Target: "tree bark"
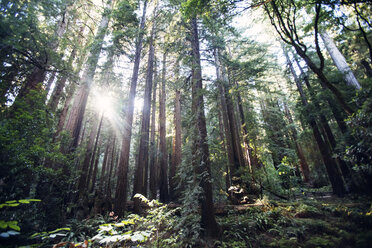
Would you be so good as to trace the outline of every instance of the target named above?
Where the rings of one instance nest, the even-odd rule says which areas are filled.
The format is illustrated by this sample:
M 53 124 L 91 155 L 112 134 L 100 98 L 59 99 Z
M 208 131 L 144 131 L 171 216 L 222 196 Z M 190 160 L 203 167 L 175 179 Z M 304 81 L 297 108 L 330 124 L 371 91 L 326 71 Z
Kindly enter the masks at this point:
M 333 160 L 331 152 L 328 146 L 322 138 L 316 123 L 313 116 L 309 113 L 307 113 L 309 123 L 312 129 L 314 137 L 317 143 L 320 152 L 322 156 L 323 161 L 327 171 L 328 177 L 332 185 L 333 193 L 339 196 L 343 196 L 345 194 L 345 190 L 344 183 L 339 171 L 338 166 L 334 159 Z M 303 91 L 302 86 L 298 78 L 291 62 L 286 52 L 284 52 L 287 59 L 287 62 L 290 68 L 291 72 L 293 76 L 298 90 L 300 94 L 301 100 L 306 109 L 307 105 L 308 107 L 308 103 L 305 95 Z
M 361 63 L 365 69 L 366 70 L 366 74 L 368 78 L 372 78 L 372 69 L 370 65 L 366 60 L 362 60 Z
M 204 235 L 208 237 L 219 237 L 220 233 L 220 228 L 215 218 L 214 209 L 210 166 L 209 149 L 207 139 L 206 121 L 204 111 L 202 78 L 201 69 L 200 54 L 198 30 L 196 17 L 191 18 L 191 34 L 192 60 L 192 112 L 194 116 L 195 129 L 194 140 L 193 164 L 196 175 L 201 176 L 200 181 L 200 185 L 203 190 L 203 195 L 202 199 L 198 199 L 201 201 L 201 225 L 204 230 Z
M 166 96 L 165 86 L 166 82 L 166 62 L 167 52 L 165 51 L 163 55 L 163 68 L 162 73 L 161 86 L 159 94 L 159 130 L 160 152 L 159 156 L 160 156 L 159 160 L 160 172 L 159 186 L 160 192 L 160 200 L 163 202 L 168 202 L 169 198 L 168 183 L 168 157 L 166 139 L 166 112 L 165 108 Z
M 91 129 L 87 146 L 81 170 L 80 176 L 78 182 L 78 190 L 79 198 L 80 198 L 88 191 L 86 188 L 86 184 L 88 176 L 88 172 L 91 158 L 92 157 L 94 142 L 96 138 L 98 130 L 99 124 L 99 122 L 97 118 L 93 118 L 93 123 Z
M 181 163 L 181 158 L 182 146 L 181 148 L 182 143 L 182 139 L 181 134 L 182 136 L 181 117 L 181 104 L 180 102 L 181 98 L 181 94 L 179 89 L 177 89 L 175 93 L 174 118 L 174 134 L 172 148 L 173 153 L 171 166 L 170 169 L 170 180 L 169 184 L 171 200 L 175 200 L 177 198 L 175 189 L 177 185 L 175 175 L 176 177 L 176 172 L 178 168 Z
M 90 189 L 89 188 L 89 183 L 92 181 L 91 192 L 93 191 L 96 178 L 97 170 L 97 164 L 98 162 L 95 163 L 95 158 L 97 150 L 99 140 L 102 127 L 103 123 L 103 115 L 102 113 L 98 129 L 95 140 L 95 142 L 92 155 L 91 157 L 89 170 L 88 173 L 86 184 L 86 188 Z M 99 149 L 98 151 L 98 158 L 99 156 Z
M 143 12 L 141 22 L 138 30 L 138 34 L 136 42 L 136 47 L 134 65 L 130 88 L 129 99 L 127 106 L 124 110 L 125 114 L 124 121 L 124 129 L 123 136 L 122 145 L 119 163 L 118 168 L 118 174 L 116 190 L 114 204 L 114 209 L 115 213 L 119 216 L 123 216 L 126 207 L 127 195 L 127 188 L 129 157 L 130 148 L 132 132 L 133 117 L 134 107 L 134 99 L 135 101 L 137 83 L 138 79 L 139 67 L 141 56 L 142 47 L 143 39 L 143 32 L 145 27 L 147 0 L 144 1 Z
M 67 72 L 62 75 L 61 74 L 57 81 L 55 87 L 51 96 L 48 104 L 51 111 L 54 112 L 56 111 L 57 107 L 62 96 L 63 91 L 65 87 L 68 76 Z M 76 46 L 72 51 L 68 61 L 68 68 L 72 68 L 72 64 L 75 58 L 76 54 Z
M 229 162 L 229 169 L 230 173 L 234 175 L 236 170 L 240 167 L 239 158 L 236 153 L 234 147 L 234 142 L 232 137 L 232 133 L 233 127 L 229 126 L 232 124 L 229 122 L 228 111 L 226 101 L 226 94 L 224 84 L 227 82 L 223 82 L 221 63 L 219 59 L 219 53 L 218 49 L 215 49 L 214 54 L 215 59 L 216 69 L 217 82 L 220 94 L 221 110 L 224 130 L 225 134 L 226 142 L 227 153 Z
M 300 165 L 301 171 L 303 177 L 303 181 L 308 183 L 310 180 L 310 172 L 308 164 L 306 160 L 301 146 L 298 141 L 298 136 L 296 128 L 293 126 L 294 124 L 291 113 L 290 112 L 286 103 L 284 101 L 285 114 L 289 122 L 289 123 L 292 127 L 291 129 L 294 143 L 295 143 L 296 152 L 300 161 Z
M 109 14 L 105 11 L 100 22 L 97 32 L 94 39 L 94 45 L 91 47 L 87 62 L 82 76 L 80 82 L 80 87 L 77 93 L 74 98 L 74 102 L 71 108 L 70 116 L 66 126 L 66 130 L 70 133 L 72 137 L 72 141 L 70 145 L 65 152 L 74 151 L 78 145 L 78 142 L 81 129 L 82 122 L 84 115 L 90 90 L 92 84 L 96 69 L 97 65 L 104 41 L 109 22 Z M 111 5 L 112 1 L 108 0 L 108 6 L 111 10 Z
M 145 187 L 147 179 L 147 174 L 149 154 L 149 136 L 151 104 L 151 98 L 153 79 L 154 52 L 154 48 L 155 22 L 154 22 L 152 27 L 150 39 L 148 59 L 146 79 L 144 97 L 144 102 L 142 112 L 142 120 L 140 134 L 139 149 L 136 163 L 136 167 L 134 180 L 134 184 L 133 195 L 137 194 L 141 194 L 146 196 L 145 191 Z M 134 211 L 137 213 L 141 213 L 141 199 L 137 198 L 134 198 Z M 156 11 L 155 9 L 154 15 Z
M 351 86 L 359 90 L 361 87 L 358 81 L 351 70 L 347 63 L 345 58 L 338 49 L 333 40 L 328 34 L 326 31 L 322 31 L 321 30 L 320 35 L 326 48 L 332 59 L 334 63 L 342 75 L 347 85 Z
M 150 159 L 149 163 L 150 173 L 150 183 L 149 187 L 150 193 L 150 199 L 156 199 L 157 195 L 157 167 L 156 169 L 157 162 L 156 164 L 157 145 L 155 140 L 156 122 L 156 106 L 157 78 L 157 73 L 156 64 L 155 62 L 154 75 L 154 86 L 152 100 L 152 106 L 151 123 L 150 144 Z

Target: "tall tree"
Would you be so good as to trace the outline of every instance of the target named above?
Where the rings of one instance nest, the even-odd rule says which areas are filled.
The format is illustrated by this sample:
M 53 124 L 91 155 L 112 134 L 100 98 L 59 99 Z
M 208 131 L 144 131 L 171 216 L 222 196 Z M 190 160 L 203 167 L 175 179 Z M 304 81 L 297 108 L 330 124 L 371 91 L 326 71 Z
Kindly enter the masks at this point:
M 72 137 L 72 141 L 70 147 L 66 148 L 69 150 L 73 150 L 77 147 L 82 125 L 82 123 L 86 107 L 88 98 L 93 80 L 96 71 L 97 65 L 104 41 L 104 40 L 108 27 L 112 5 L 112 0 L 108 0 L 107 5 L 102 15 L 102 17 L 95 36 L 93 44 L 90 50 L 83 74 L 80 81 L 80 86 L 74 98 L 74 102 L 71 108 L 70 116 L 66 125 L 66 130 L 70 133 Z
M 151 101 L 153 82 L 153 72 L 155 51 L 154 50 L 154 43 L 156 23 L 154 20 L 150 36 L 147 68 L 145 88 L 144 97 L 144 102 L 142 111 L 142 115 L 138 155 L 137 157 L 135 174 L 134 183 L 133 195 L 137 194 L 145 194 L 145 186 L 147 186 L 148 175 L 146 174 L 148 170 L 149 148 L 149 141 L 150 121 L 151 105 Z M 134 198 L 134 208 L 135 212 L 140 213 L 140 198 Z M 156 15 L 156 6 L 154 12 L 154 18 Z
M 320 48 L 319 41 L 319 21 L 321 13 L 321 4 L 318 0 L 315 4 L 314 31 L 314 35 L 317 59 L 321 62 L 317 63 L 310 56 L 308 52 L 308 47 L 300 40 L 296 23 L 296 18 L 298 18 L 298 3 L 292 0 L 280 1 L 274 0 L 276 1 L 270 1 L 264 4 L 264 7 L 272 24 L 280 37 L 284 42 L 292 46 L 300 57 L 302 57 L 311 70 L 315 73 L 323 86 L 331 91 L 345 112 L 351 115 L 354 111 L 347 102 L 344 96 L 338 88 L 332 84 L 325 74 L 324 71 L 325 60 Z
M 320 35 L 326 48 L 332 59 L 334 63 L 340 72 L 342 74 L 345 81 L 348 85 L 353 87 L 357 89 L 360 89 L 361 87 L 358 81 L 351 70 L 347 63 L 345 58 L 338 49 L 336 45 L 333 40 L 325 30 L 321 31 L 320 30 Z
M 193 138 L 194 147 L 193 156 L 193 164 L 196 175 L 200 177 L 200 185 L 203 190 L 203 196 L 201 200 L 201 220 L 202 228 L 204 228 L 205 235 L 211 237 L 218 237 L 220 233 L 220 228 L 215 218 L 211 177 L 209 150 L 207 139 L 206 121 L 204 111 L 203 91 L 202 80 L 200 56 L 199 36 L 198 33 L 197 19 L 194 15 L 189 22 L 191 34 L 190 39 L 192 51 L 192 113 L 194 117 L 195 131 Z
M 115 196 L 114 207 L 115 213 L 121 216 L 123 215 L 126 207 L 127 195 L 128 174 L 129 156 L 131 140 L 132 132 L 133 117 L 134 107 L 134 102 L 136 94 L 137 83 L 138 79 L 139 68 L 141 57 L 143 39 L 143 35 L 144 31 L 146 18 L 147 0 L 144 1 L 141 23 L 138 28 L 138 34 L 135 45 L 135 51 L 133 72 L 132 75 L 128 103 L 124 111 L 125 112 L 124 123 L 124 129 L 122 141 L 122 146 L 121 150 L 119 163 L 118 168 L 118 174 L 116 190 Z
M 175 179 L 177 169 L 179 166 L 181 162 L 182 137 L 181 114 L 181 93 L 179 89 L 176 89 L 175 95 L 174 112 L 174 120 L 173 118 L 174 126 L 174 132 L 172 148 L 172 158 L 171 165 L 169 173 L 170 173 L 170 179 L 169 186 L 171 199 L 173 200 L 176 198 L 176 194 L 175 189 L 177 184 L 176 183 L 176 177 Z
M 166 202 L 169 200 L 168 179 L 168 157 L 166 139 L 166 111 L 165 113 L 166 107 L 165 105 L 166 101 L 166 92 L 165 88 L 166 80 L 166 67 L 167 51 L 164 51 L 162 64 L 163 64 L 162 74 L 161 81 L 161 85 L 159 93 L 159 148 L 160 156 L 159 160 L 160 172 L 159 184 L 160 194 L 160 199 L 162 202 Z
M 337 195 L 342 197 L 345 193 L 345 189 L 343 180 L 338 168 L 337 164 L 333 158 L 329 147 L 322 138 L 316 122 L 313 116 L 309 113 L 307 113 L 308 117 L 308 121 L 312 129 L 314 137 L 317 143 L 319 150 L 321 153 L 323 161 L 327 171 L 328 176 L 332 186 L 333 192 Z M 300 80 L 298 78 L 291 61 L 287 53 L 285 52 L 286 59 L 289 67 L 293 76 L 298 90 L 301 98 L 302 104 L 306 107 L 308 106 L 308 102 L 303 90 Z

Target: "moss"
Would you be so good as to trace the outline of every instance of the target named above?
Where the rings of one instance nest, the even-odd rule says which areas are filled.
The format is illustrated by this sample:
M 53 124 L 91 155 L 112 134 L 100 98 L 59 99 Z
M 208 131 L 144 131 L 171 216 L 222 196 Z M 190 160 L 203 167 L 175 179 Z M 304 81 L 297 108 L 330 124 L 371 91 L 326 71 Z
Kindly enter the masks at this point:
M 314 236 L 309 239 L 305 244 L 304 247 L 307 248 L 316 248 L 320 247 L 325 248 L 329 248 L 338 247 L 338 246 L 340 243 L 340 238 L 336 238 L 331 236 L 325 235 L 323 236 Z
M 319 217 L 323 215 L 321 211 L 320 211 L 316 208 L 312 206 L 304 204 L 300 204 L 296 211 L 295 217 L 300 218 L 315 218 Z

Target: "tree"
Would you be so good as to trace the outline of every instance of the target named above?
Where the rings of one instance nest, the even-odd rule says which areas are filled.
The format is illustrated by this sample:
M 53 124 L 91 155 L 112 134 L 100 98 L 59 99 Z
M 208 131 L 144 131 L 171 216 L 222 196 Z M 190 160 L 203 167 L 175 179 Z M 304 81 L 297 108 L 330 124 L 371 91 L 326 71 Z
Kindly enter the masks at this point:
M 114 206 L 115 213 L 122 217 L 126 207 L 127 195 L 127 178 L 129 158 L 130 147 L 132 132 L 133 115 L 134 105 L 134 100 L 136 95 L 136 91 L 138 78 L 139 66 L 141 57 L 143 38 L 143 32 L 145 27 L 146 15 L 147 4 L 147 0 L 144 1 L 141 23 L 138 29 L 138 34 L 135 45 L 135 54 L 133 71 L 131 81 L 128 104 L 125 110 L 124 125 L 124 131 L 122 141 L 122 145 L 119 163 L 118 168 L 118 174 Z
M 314 19 L 314 32 L 316 52 L 318 58 L 320 62 L 318 66 L 311 57 L 307 53 L 307 47 L 304 43 L 300 41 L 296 23 L 296 19 L 298 15 L 298 9 L 295 1 L 288 0 L 284 2 L 274 1 L 264 4 L 265 10 L 271 22 L 281 39 L 286 43 L 292 46 L 300 57 L 302 57 L 311 70 L 316 74 L 319 79 L 321 84 L 332 92 L 343 109 L 347 114 L 352 114 L 353 110 L 345 100 L 343 95 L 338 88 L 333 85 L 326 76 L 324 72 L 324 57 L 320 49 L 318 35 L 319 34 L 318 27 L 321 10 L 321 5 L 318 1 L 315 5 L 315 9 L 316 11 Z
M 340 72 L 343 76 L 347 84 L 359 90 L 361 87 L 358 81 L 355 77 L 350 68 L 347 64 L 345 58 L 337 48 L 333 40 L 328 34 L 326 31 L 321 31 L 320 34 L 324 44 L 332 59 L 335 64 Z
M 345 193 L 344 183 L 341 175 L 339 171 L 338 166 L 334 159 L 332 157 L 331 152 L 328 146 L 322 138 L 316 122 L 313 116 L 309 113 L 306 113 L 309 117 L 308 121 L 312 129 L 314 137 L 317 143 L 319 150 L 321 153 L 324 164 L 326 168 L 329 179 L 331 183 L 334 194 L 342 197 Z M 308 106 L 308 102 L 303 90 L 301 83 L 299 80 L 291 62 L 287 53 L 284 51 L 287 61 L 288 65 L 294 78 L 295 82 L 301 98 L 302 103 L 305 107 Z
M 145 195 L 148 177 L 147 173 L 148 169 L 149 149 L 149 137 L 150 125 L 151 103 L 151 99 L 153 84 L 154 58 L 155 54 L 154 47 L 154 42 L 156 26 L 156 22 L 153 22 L 150 36 L 148 57 L 145 89 L 144 96 L 144 102 L 142 112 L 141 128 L 140 133 L 140 137 L 136 167 L 134 183 L 133 195 L 138 194 L 145 194 Z M 139 213 L 141 212 L 140 205 L 141 200 L 138 198 L 134 198 L 134 206 L 135 212 Z M 157 7 L 155 7 L 154 16 L 156 16 L 156 11 Z
M 216 221 L 214 213 L 213 198 L 212 185 L 210 179 L 211 172 L 210 168 L 209 147 L 208 149 L 207 137 L 206 122 L 204 113 L 203 92 L 201 70 L 200 55 L 199 40 L 197 23 L 197 19 L 194 15 L 190 20 L 191 37 L 190 37 L 192 52 L 192 111 L 194 118 L 195 132 L 193 136 L 194 149 L 193 154 L 193 164 L 196 175 L 200 178 L 200 185 L 203 190 L 203 199 L 201 199 L 201 222 L 206 236 L 213 237 L 218 237 L 220 232 L 220 227 Z
M 72 141 L 70 147 L 67 148 L 67 150 L 75 150 L 78 145 L 79 136 L 81 131 L 82 123 L 86 107 L 88 98 L 95 73 L 97 65 L 104 41 L 104 40 L 109 22 L 112 5 L 112 1 L 108 0 L 106 8 L 102 15 L 102 19 L 101 20 L 94 39 L 94 42 L 90 50 L 83 74 L 80 80 L 80 86 L 74 98 L 74 102 L 70 112 L 70 116 L 66 125 L 66 130 L 70 133 L 72 137 Z

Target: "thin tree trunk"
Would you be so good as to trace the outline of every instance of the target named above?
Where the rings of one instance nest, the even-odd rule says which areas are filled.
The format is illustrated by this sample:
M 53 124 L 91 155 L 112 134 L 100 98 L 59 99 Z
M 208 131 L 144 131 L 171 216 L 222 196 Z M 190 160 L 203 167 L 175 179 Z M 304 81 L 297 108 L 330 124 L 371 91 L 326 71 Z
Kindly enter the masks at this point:
M 227 149 L 225 143 L 226 143 L 224 133 L 224 127 L 222 117 L 221 109 L 219 109 L 218 113 L 219 127 L 219 131 L 220 137 L 222 144 L 223 150 L 224 152 L 222 156 L 225 157 L 227 156 Z M 231 185 L 231 181 L 229 165 L 228 163 L 225 163 L 225 171 L 226 175 L 225 176 L 225 181 L 226 191 L 227 193 Z
M 165 88 L 166 78 L 166 60 L 167 52 L 165 51 L 163 55 L 163 66 L 161 84 L 160 92 L 159 97 L 159 124 L 160 156 L 159 160 L 160 162 L 160 183 L 159 187 L 160 191 L 160 199 L 162 202 L 166 202 L 169 200 L 168 181 L 168 157 L 166 139 L 166 114 L 165 110 L 166 94 Z
M 236 153 L 234 149 L 234 144 L 232 136 L 232 129 L 230 121 L 229 123 L 228 111 L 226 101 L 226 94 L 224 84 L 222 74 L 221 66 L 222 66 L 219 59 L 219 53 L 217 49 L 215 49 L 214 53 L 216 68 L 217 82 L 220 93 L 220 97 L 222 117 L 225 135 L 227 152 L 229 163 L 229 171 L 234 175 L 237 169 L 240 167 L 239 158 Z
M 202 199 L 198 199 L 201 201 L 201 225 L 204 230 L 204 235 L 208 237 L 219 237 L 220 233 L 220 228 L 215 218 L 211 177 L 209 150 L 207 139 L 206 121 L 204 111 L 204 106 L 202 90 L 203 90 L 201 69 L 200 54 L 198 30 L 196 17 L 191 18 L 191 34 L 192 60 L 192 112 L 195 119 L 195 126 L 193 160 L 193 164 L 196 175 L 203 175 L 200 179 L 200 185 L 203 190 L 203 195 Z
M 95 158 L 96 154 L 99 140 L 102 127 L 103 123 L 103 113 L 101 116 L 100 122 L 95 140 L 95 142 L 92 155 L 91 157 L 89 170 L 86 183 L 86 188 L 89 189 L 89 183 L 92 181 L 92 189 L 94 188 L 94 184 L 95 184 L 97 170 L 95 162 Z M 98 152 L 97 154 L 99 154 L 99 150 Z M 99 158 L 99 155 L 98 156 Z M 92 180 L 91 179 L 92 177 Z
M 86 151 L 81 169 L 81 171 L 78 183 L 78 190 L 79 198 L 80 198 L 87 192 L 86 185 L 87 180 L 88 176 L 88 172 L 91 158 L 92 157 L 94 142 L 97 135 L 99 124 L 99 122 L 97 118 L 93 118 L 93 123 L 91 129 L 87 146 Z
M 58 79 L 54 88 L 53 92 L 51 96 L 48 104 L 51 111 L 54 112 L 56 111 L 58 104 L 62 96 L 66 83 L 68 76 L 66 72 L 65 74 L 61 75 L 61 78 L 58 78 Z M 68 62 L 69 67 L 67 68 L 72 68 L 72 64 L 75 58 L 76 54 L 76 46 L 71 53 Z
M 53 138 L 54 141 L 58 138 L 63 129 L 65 124 L 68 111 L 70 107 L 71 102 L 73 98 L 76 87 L 76 84 L 73 82 L 71 82 L 71 84 L 68 90 L 66 99 L 64 105 L 63 109 L 59 117 L 58 123 L 57 126 L 57 130 Z
M 294 143 L 295 143 L 296 152 L 300 161 L 300 164 L 301 172 L 303 176 L 303 181 L 308 183 L 310 180 L 310 172 L 308 164 L 306 160 L 301 146 L 298 141 L 298 136 L 296 128 L 293 126 L 294 124 L 291 113 L 290 112 L 286 103 L 284 101 L 284 106 L 285 114 L 288 120 L 290 125 L 291 125 L 291 129 Z
M 156 119 L 156 105 L 157 77 L 157 73 L 156 64 L 155 62 L 154 73 L 154 86 L 152 100 L 151 128 L 150 139 L 150 159 L 149 163 L 150 173 L 150 186 L 149 184 L 150 192 L 150 199 L 156 199 L 157 195 L 157 173 L 156 162 L 157 146 L 155 141 Z
M 104 157 L 101 170 L 101 174 L 99 182 L 99 193 L 101 194 L 105 193 L 102 191 L 104 190 L 105 180 L 107 172 L 107 169 L 109 161 L 109 154 L 111 153 L 110 148 L 111 147 L 110 136 L 107 141 L 105 150 L 104 155 Z
M 348 132 L 348 129 L 345 123 L 344 119 L 345 119 L 342 115 L 340 107 L 334 104 L 334 100 L 330 97 L 326 97 L 326 99 L 331 110 L 339 128 L 342 133 L 345 134 Z M 301 76 L 302 74 L 304 78 L 304 82 L 308 85 L 310 85 L 308 78 L 304 72 L 302 67 L 299 63 L 298 59 L 296 58 L 295 57 L 295 61 L 297 65 L 300 70 Z M 326 89 L 327 88 L 323 85 L 320 86 L 324 89 Z
M 115 156 L 116 152 L 116 137 L 114 137 L 112 144 L 112 151 L 110 164 L 109 171 L 106 183 L 105 190 L 105 195 L 109 196 L 112 201 L 112 196 L 111 187 L 112 175 L 115 165 L 116 160 Z
M 127 188 L 129 157 L 131 139 L 132 133 L 132 129 L 134 106 L 134 99 L 135 101 L 137 83 L 138 79 L 139 67 L 141 56 L 142 47 L 143 39 L 143 33 L 145 26 L 146 12 L 147 4 L 147 0 L 144 1 L 143 12 L 141 22 L 138 31 L 138 36 L 136 42 L 136 47 L 134 65 L 130 88 L 129 99 L 127 106 L 125 109 L 124 126 L 122 145 L 120 157 L 120 161 L 118 167 L 118 175 L 117 182 L 114 205 L 114 209 L 115 213 L 119 216 L 123 215 L 126 207 L 127 197 Z
M 307 113 L 309 119 L 309 123 L 313 131 L 313 134 L 319 148 L 324 163 L 327 171 L 328 176 L 330 180 L 334 194 L 342 197 L 345 193 L 344 183 L 339 171 L 337 164 L 333 158 L 329 148 L 322 138 L 316 123 L 313 117 L 310 113 Z M 307 107 L 308 103 L 305 95 L 303 91 L 302 86 L 298 78 L 291 62 L 289 58 L 287 53 L 285 51 L 285 55 L 292 74 L 295 80 L 296 85 L 301 97 L 302 102 L 305 107 Z
M 174 200 L 177 198 L 175 189 L 177 185 L 175 175 L 176 177 L 176 172 L 178 168 L 181 163 L 181 154 L 182 150 L 181 149 L 182 141 L 181 132 L 182 134 L 181 119 L 181 105 L 180 101 L 181 99 L 181 95 L 180 90 L 177 89 L 175 93 L 174 120 L 174 129 L 175 135 L 174 133 L 172 148 L 173 152 L 172 161 L 170 169 L 170 180 L 169 184 L 170 192 L 171 199 Z
M 90 188 L 90 193 L 93 193 L 95 190 L 96 181 L 97 177 L 98 169 L 98 165 L 101 153 L 101 148 L 99 147 L 97 152 L 97 156 L 96 157 L 92 157 L 93 169 L 92 174 L 92 178 Z
M 333 40 L 328 34 L 326 31 L 322 31 L 321 30 L 320 35 L 326 48 L 332 59 L 334 63 L 340 72 L 343 76 L 345 81 L 346 81 L 347 85 L 351 86 L 359 90 L 361 87 L 358 81 L 351 70 L 347 63 L 345 58 L 338 49 L 335 44 Z
M 372 69 L 370 65 L 366 60 L 362 60 L 361 63 L 365 69 L 366 70 L 366 74 L 368 78 L 372 78 Z

